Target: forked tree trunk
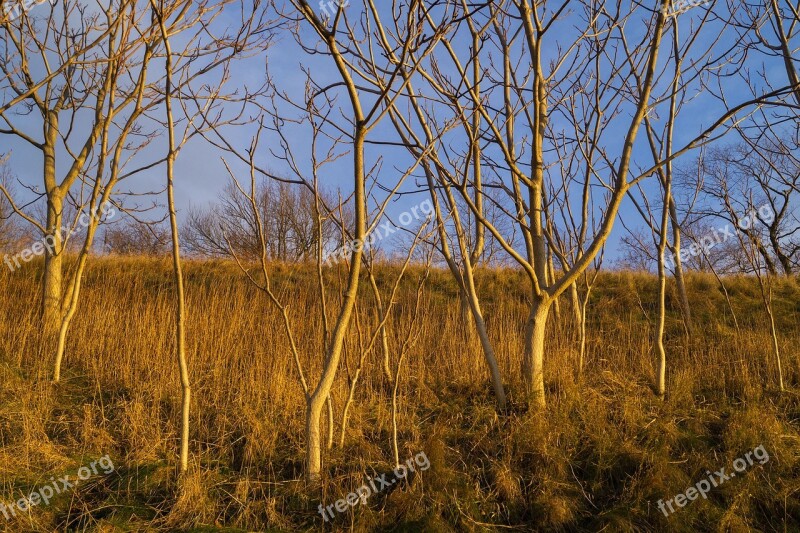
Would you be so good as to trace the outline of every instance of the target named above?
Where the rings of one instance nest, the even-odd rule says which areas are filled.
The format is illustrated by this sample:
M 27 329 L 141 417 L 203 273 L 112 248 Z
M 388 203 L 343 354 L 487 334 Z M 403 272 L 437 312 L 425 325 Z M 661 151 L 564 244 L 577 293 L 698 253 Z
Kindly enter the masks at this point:
M 525 328 L 525 348 L 523 364 L 523 375 L 531 401 L 542 410 L 546 405 L 545 392 L 543 374 L 543 366 L 547 319 L 552 301 L 537 298 L 531 307 Z
M 73 274 L 70 298 L 63 316 L 60 321 L 58 332 L 53 375 L 53 381 L 57 384 L 60 380 L 61 368 L 66 346 L 66 339 L 68 331 L 77 308 L 83 274 L 85 267 L 88 254 L 88 250 L 82 250 Z M 91 244 L 92 235 L 86 238 Z M 93 233 L 95 228 L 90 227 L 89 231 Z
M 320 421 L 323 408 L 330 394 L 340 362 L 345 336 L 349 328 L 358 292 L 363 253 L 363 247 L 357 246 L 351 255 L 350 269 L 343 301 L 331 337 L 321 377 L 315 389 L 307 398 L 306 441 L 306 477 L 310 484 L 318 483 L 321 478 L 322 464 L 321 454 L 322 450 Z M 366 233 L 366 203 L 364 149 L 366 130 L 360 125 L 356 130 L 353 143 L 355 222 L 354 240 L 363 244 Z M 345 69 L 341 66 L 340 70 L 352 92 L 356 91 L 352 81 L 345 73 Z
M 388 333 L 386 326 L 384 324 L 380 326 L 380 336 L 382 355 L 382 368 L 385 384 L 388 390 L 391 386 L 393 380 L 390 361 L 390 355 Z M 383 301 L 373 272 L 370 270 L 368 273 L 371 288 L 375 299 L 378 316 L 384 317 L 384 310 Z
M 578 377 L 581 376 L 585 360 L 586 332 L 586 309 L 585 305 L 580 299 L 577 287 L 577 282 L 571 284 L 569 289 L 570 297 L 570 305 L 573 315 L 574 324 L 572 329 L 577 337 L 578 347 Z

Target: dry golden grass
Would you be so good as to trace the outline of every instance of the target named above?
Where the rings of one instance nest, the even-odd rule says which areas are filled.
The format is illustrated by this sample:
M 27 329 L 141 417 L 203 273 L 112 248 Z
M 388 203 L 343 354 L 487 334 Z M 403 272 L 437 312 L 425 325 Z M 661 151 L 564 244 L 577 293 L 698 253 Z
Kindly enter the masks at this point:
M 688 282 L 698 332 L 687 342 L 677 313 L 668 323 L 668 398 L 662 402 L 651 393 L 656 361 L 651 347 L 656 280 L 646 274 L 610 273 L 601 276 L 590 309 L 588 362 L 584 376 L 577 381 L 574 337 L 569 324 L 552 324 L 546 358 L 546 377 L 550 403 L 545 413 L 526 410 L 518 375 L 526 300 L 518 273 L 484 270 L 479 280 L 489 327 L 513 403 L 509 413 L 496 414 L 480 349 L 463 341 L 455 290 L 447 272 L 435 271 L 429 281 L 418 326 L 422 336 L 405 363 L 400 390 L 400 460 L 424 450 L 432 465 L 407 487 L 377 495 L 327 524 L 327 530 L 384 531 L 485 531 L 512 528 L 521 531 L 800 531 L 800 361 L 798 357 L 800 292 L 793 280 L 781 281 L 776 298 L 788 393 L 776 392 L 769 337 L 754 281 L 742 278 L 727 280 L 741 329 L 738 333 L 713 276 L 692 275 Z M 172 342 L 172 284 L 168 263 L 157 259 L 102 258 L 92 263 L 68 345 L 63 384 L 48 383 L 51 358 L 38 344 L 38 265 L 0 276 L 0 302 L 5 318 L 0 325 L 0 500 L 6 503 L 107 453 L 118 468 L 8 523 L 0 514 L 0 529 L 11 531 L 315 531 L 324 527 L 316 505 L 333 503 L 361 485 L 366 476 L 391 469 L 391 409 L 376 357 L 370 360 L 356 395 L 344 446 L 324 452 L 326 476 L 322 493 L 307 490 L 302 479 L 304 402 L 278 315 L 229 262 L 189 262 L 186 269 L 189 318 L 188 348 L 193 386 L 191 472 L 178 488 L 175 471 L 180 392 Z M 321 329 L 311 268 L 277 266 L 276 284 L 288 302 L 307 372 L 320 372 Z M 655 506 L 763 443 L 771 459 L 666 518 Z M 393 350 L 399 347 L 408 330 L 418 272 L 412 271 L 390 323 Z M 353 327 L 333 395 L 338 419 L 356 357 L 357 329 Z M 366 283 L 359 316 L 364 331 L 376 320 Z M 378 278 L 388 286 L 394 268 L 383 267 Z

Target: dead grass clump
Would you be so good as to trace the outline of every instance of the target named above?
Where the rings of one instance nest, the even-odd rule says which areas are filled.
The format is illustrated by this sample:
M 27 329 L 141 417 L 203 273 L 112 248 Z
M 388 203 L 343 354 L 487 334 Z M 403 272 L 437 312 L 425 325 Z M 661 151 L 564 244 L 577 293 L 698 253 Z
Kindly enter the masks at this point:
M 173 530 L 187 529 L 202 524 L 214 524 L 218 515 L 217 502 L 211 495 L 210 488 L 215 486 L 218 481 L 217 476 L 210 472 L 197 468 L 193 468 L 175 485 L 175 496 L 165 515 L 163 522 L 164 526 Z

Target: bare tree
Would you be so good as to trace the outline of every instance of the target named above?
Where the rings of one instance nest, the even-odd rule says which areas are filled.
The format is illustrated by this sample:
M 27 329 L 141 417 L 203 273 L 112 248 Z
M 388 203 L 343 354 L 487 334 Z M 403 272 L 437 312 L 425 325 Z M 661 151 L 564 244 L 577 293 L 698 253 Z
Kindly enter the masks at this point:
M 127 220 L 107 225 L 103 233 L 103 251 L 107 253 L 134 256 L 140 255 L 149 256 L 158 256 L 165 255 L 169 252 L 170 234 L 169 228 L 165 227 L 161 221 L 150 222 L 128 217 Z
M 178 226 L 174 192 L 174 167 L 176 156 L 176 142 L 175 121 L 172 102 L 173 90 L 173 54 L 166 20 L 169 15 L 166 11 L 163 0 L 158 5 L 155 0 L 150 0 L 154 15 L 158 22 L 161 40 L 165 49 L 165 85 L 164 89 L 166 122 L 168 133 L 168 142 L 166 162 L 166 174 L 170 231 L 172 247 L 172 257 L 175 286 L 175 330 L 176 353 L 182 392 L 179 472 L 184 473 L 188 471 L 189 443 L 189 422 L 191 399 L 191 387 L 188 366 L 185 351 L 185 319 L 186 315 L 185 304 L 185 292 L 181 261 Z
M 767 271 L 774 276 L 780 271 L 788 276 L 794 273 L 800 261 L 800 219 L 796 216 L 797 199 L 800 188 L 800 160 L 797 155 L 798 144 L 791 138 L 776 140 L 764 135 L 758 143 L 744 142 L 713 149 L 697 162 L 701 170 L 696 186 L 701 194 L 702 202 L 689 223 L 698 224 L 702 221 L 731 228 L 744 233 L 755 246 Z M 741 266 L 748 270 L 751 266 L 748 259 Z M 746 212 L 753 216 L 743 218 L 737 214 Z
M 342 5 L 330 20 L 321 18 L 305 0 L 293 1 L 282 15 L 302 47 L 323 55 L 332 62 L 338 80 L 331 85 L 316 82 L 309 71 L 305 101 L 296 105 L 288 95 L 279 95 L 285 103 L 303 112 L 304 118 L 293 123 L 308 127 L 311 158 L 297 159 L 292 147 L 297 145 L 295 138 L 288 140 L 287 116 L 272 112 L 265 104 L 258 108 L 272 118 L 272 124 L 262 119 L 251 144 L 246 150 L 238 150 L 217 127 L 213 142 L 231 153 L 250 170 L 250 188 L 237 187 L 248 199 L 256 225 L 260 250 L 260 271 L 257 277 L 242 265 L 250 281 L 258 286 L 283 317 L 285 331 L 298 372 L 298 378 L 306 398 L 306 476 L 311 483 L 320 479 L 322 467 L 322 437 L 320 423 L 323 410 L 327 404 L 330 412 L 330 394 L 339 368 L 346 335 L 352 320 L 360 281 L 364 243 L 372 231 L 376 229 L 386 204 L 408 175 L 403 172 L 393 185 L 382 184 L 388 192 L 375 213 L 375 219 L 369 220 L 367 184 L 372 171 L 368 166 L 365 150 L 369 134 L 387 113 L 384 108 L 386 93 L 375 98 L 372 92 L 365 93 L 360 82 L 365 74 L 352 66 L 347 56 L 355 48 L 349 44 L 359 41 Z M 267 252 L 267 238 L 257 201 L 256 173 L 281 181 L 286 179 L 258 166 L 255 160 L 260 135 L 265 129 L 273 133 L 278 145 L 275 156 L 287 165 L 294 181 L 313 191 L 320 219 L 335 215 L 334 207 L 321 205 L 318 177 L 319 169 L 341 157 L 337 152 L 342 141 L 347 140 L 350 169 L 352 173 L 352 220 L 338 220 L 350 259 L 344 266 L 346 278 L 341 300 L 332 320 L 328 316 L 328 304 L 323 301 L 320 310 L 325 332 L 321 375 L 313 382 L 307 379 L 286 304 L 273 289 Z M 404 59 L 411 49 L 419 50 L 428 46 L 428 42 L 421 41 L 415 16 L 421 2 L 414 1 L 408 9 L 404 27 L 398 36 Z M 359 13 L 365 26 L 382 25 L 370 0 L 366 12 Z M 315 34 L 314 43 L 305 44 L 309 36 L 294 24 L 298 18 Z M 318 282 L 323 293 L 327 282 L 322 274 L 322 263 L 318 259 Z M 397 68 L 387 65 L 383 76 L 396 81 L 399 77 L 390 73 Z M 348 105 L 340 107 L 336 96 L 342 96 Z M 235 173 L 229 167 L 231 178 L 236 184 Z
M 782 365 L 773 306 L 773 287 L 777 273 L 774 259 L 765 242 L 774 233 L 775 221 L 786 210 L 773 211 L 775 202 L 759 200 L 755 193 L 761 188 L 741 188 L 742 178 L 746 184 L 753 177 L 750 173 L 741 174 L 737 165 L 730 165 L 724 156 L 715 153 L 710 157 L 702 160 L 703 165 L 701 175 L 713 183 L 711 196 L 719 202 L 717 211 L 710 211 L 734 227 L 729 233 L 735 236 L 735 240 L 739 245 L 745 262 L 739 266 L 739 271 L 754 275 L 758 282 L 762 301 L 769 323 L 772 346 L 778 377 L 778 384 L 781 391 L 785 390 Z
M 144 47 L 144 56 L 139 56 L 138 62 L 144 65 L 148 49 L 141 36 L 149 33 L 145 27 L 131 33 L 127 29 L 141 24 L 138 18 L 118 15 L 130 10 L 135 3 L 125 1 L 104 11 L 92 12 L 86 4 L 77 2 L 59 3 L 60 14 L 55 6 L 22 12 L 17 19 L 0 21 L 4 51 L 0 63 L 3 99 L 0 103 L 0 134 L 11 136 L 41 152 L 43 161 L 42 176 L 43 189 L 35 191 L 46 200 L 46 219 L 40 222 L 17 206 L 7 189 L 3 191 L 16 213 L 37 228 L 49 244 L 45 256 L 42 296 L 43 330 L 49 340 L 61 327 L 72 297 L 73 282 L 64 287 L 63 264 L 66 226 L 74 226 L 77 222 L 67 223 L 64 218 L 66 204 L 75 184 L 79 184 L 90 170 L 93 152 L 106 156 L 108 152 L 95 146 L 102 139 L 106 148 L 111 142 L 111 124 L 115 116 L 136 105 L 141 88 L 136 86 L 136 73 L 133 74 L 133 88 L 124 87 L 130 66 L 121 59 Z M 81 128 L 77 117 L 84 114 L 94 117 L 87 126 Z M 106 191 L 98 182 L 93 187 L 88 183 L 96 199 Z M 76 211 L 79 215 L 88 202 L 84 201 Z M 15 117 L 24 117 L 25 126 L 21 126 Z M 66 158 L 57 158 L 58 153 L 66 153 Z M 64 169 L 57 163 L 57 159 L 65 163 Z M 39 136 L 28 131 L 43 132 Z
M 659 397 L 664 397 L 666 390 L 667 355 L 665 346 L 666 304 L 668 261 L 667 252 L 671 251 L 675 261 L 671 262 L 674 269 L 687 335 L 691 332 L 690 312 L 680 256 L 681 244 L 681 235 L 673 189 L 674 177 L 672 156 L 674 148 L 674 136 L 679 110 L 687 99 L 687 88 L 692 87 L 684 81 L 684 77 L 692 77 L 696 72 L 684 72 L 683 62 L 697 53 L 692 48 L 697 42 L 694 33 L 683 39 L 680 34 L 678 17 L 673 17 L 671 26 L 672 44 L 669 60 L 672 68 L 672 76 L 667 94 L 664 99 L 669 103 L 661 132 L 656 130 L 658 121 L 648 114 L 644 117 L 648 142 L 655 161 L 664 160 L 665 164 L 657 169 L 661 194 L 661 204 L 653 207 L 640 186 L 641 202 L 632 197 L 634 203 L 650 229 L 657 255 L 658 293 L 655 344 L 658 355 L 658 366 L 656 382 L 656 391 Z M 707 49 L 700 57 L 709 55 Z M 670 224 L 672 241 L 670 246 Z
M 298 262 L 315 258 L 317 246 L 316 216 L 314 211 L 314 194 L 306 188 L 295 187 L 288 183 L 274 181 L 265 178 L 258 185 L 257 197 L 260 214 L 264 224 L 269 259 L 285 262 Z M 258 235 L 250 208 L 234 185 L 227 185 L 218 200 L 205 208 L 192 208 L 182 231 L 188 251 L 193 254 L 209 257 L 229 257 L 231 246 L 239 257 L 254 261 L 259 255 Z M 332 220 L 322 224 L 322 251 L 337 247 L 334 240 L 338 230 Z M 324 204 L 333 205 L 333 198 L 321 192 Z
M 185 338 L 186 307 L 178 222 L 174 190 L 174 165 L 179 152 L 191 138 L 211 130 L 218 125 L 219 113 L 215 106 L 234 97 L 223 90 L 228 80 L 231 60 L 255 53 L 263 53 L 269 44 L 271 23 L 258 2 L 250 4 L 228 0 L 198 4 L 190 0 L 168 3 L 163 0 L 150 0 L 149 5 L 157 27 L 158 41 L 162 45 L 165 73 L 158 103 L 163 103 L 164 118 L 159 122 L 167 132 L 168 139 L 165 170 L 168 213 L 175 289 L 175 350 L 182 394 L 181 409 L 181 428 L 179 470 L 182 474 L 188 471 L 191 388 Z M 237 6 L 240 23 L 229 26 L 217 22 L 227 5 Z M 216 76 L 214 82 L 197 83 L 201 88 L 195 88 L 193 84 L 212 71 Z M 174 50 L 171 42 L 177 36 L 191 44 L 182 43 L 180 49 Z

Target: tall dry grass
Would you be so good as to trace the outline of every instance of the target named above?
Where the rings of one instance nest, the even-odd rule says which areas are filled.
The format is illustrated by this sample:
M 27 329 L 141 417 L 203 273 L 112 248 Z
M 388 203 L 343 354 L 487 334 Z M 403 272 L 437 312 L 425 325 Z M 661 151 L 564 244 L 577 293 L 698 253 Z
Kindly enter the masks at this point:
M 376 495 L 325 526 L 329 530 L 382 531 L 485 531 L 507 526 L 523 531 L 800 531 L 800 418 L 798 336 L 800 290 L 793 280 L 783 280 L 775 294 L 789 393 L 775 392 L 769 333 L 753 279 L 726 279 L 741 330 L 737 331 L 714 277 L 697 274 L 688 278 L 697 331 L 690 341 L 684 336 L 676 299 L 668 324 L 668 396 L 663 403 L 651 392 L 656 363 L 652 347 L 656 279 L 644 273 L 602 274 L 590 305 L 588 356 L 584 376 L 576 377 L 576 345 L 571 324 L 551 324 L 546 359 L 546 378 L 550 402 L 546 413 L 526 410 L 519 373 L 526 297 L 519 273 L 487 269 L 478 276 L 488 325 L 509 390 L 512 407 L 508 413 L 496 414 L 479 346 L 465 344 L 456 291 L 446 271 L 434 271 L 429 280 L 418 325 L 420 338 L 405 363 L 400 390 L 400 459 L 424 451 L 433 465 L 406 487 Z M 49 384 L 50 354 L 40 352 L 38 326 L 38 265 L 0 274 L 0 381 L 0 502 L 8 502 L 109 452 L 118 469 L 8 523 L 0 514 L 0 529 L 11 531 L 174 531 L 179 530 L 310 531 L 324 527 L 316 506 L 333 503 L 361 485 L 366 477 L 391 469 L 391 405 L 376 356 L 369 360 L 352 408 L 344 446 L 324 452 L 326 478 L 323 493 L 307 491 L 302 480 L 304 401 L 279 316 L 230 262 L 188 262 L 186 268 L 189 323 L 187 348 L 193 385 L 191 474 L 182 491 L 177 490 L 175 469 L 181 396 L 172 340 L 173 307 L 169 263 L 158 259 L 102 258 L 90 265 L 79 311 L 70 335 L 62 385 Z M 276 265 L 276 285 L 287 302 L 307 373 L 320 372 L 322 331 L 312 268 Z M 760 444 L 770 452 L 770 462 L 714 490 L 707 501 L 697 501 L 667 519 L 655 506 Z M 418 271 L 412 269 L 389 325 L 394 352 L 409 333 Z M 336 443 L 340 429 L 338 417 L 357 358 L 359 328 L 353 326 L 334 391 Z M 357 321 L 363 337 L 377 321 L 369 290 L 364 290 Z M 388 288 L 397 270 L 388 265 L 379 269 L 379 283 Z M 337 302 L 336 273 L 332 271 L 330 300 Z

